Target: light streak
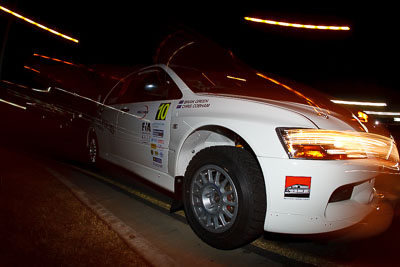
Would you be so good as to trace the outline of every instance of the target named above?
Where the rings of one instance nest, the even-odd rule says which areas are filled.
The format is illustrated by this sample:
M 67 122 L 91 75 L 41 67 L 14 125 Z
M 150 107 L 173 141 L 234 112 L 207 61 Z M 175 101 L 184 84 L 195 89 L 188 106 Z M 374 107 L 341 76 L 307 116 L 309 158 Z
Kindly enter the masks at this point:
M 50 32 L 54 34 L 76 43 L 79 43 L 79 40 L 73 38 L 69 36 L 63 34 L 59 32 L 47 27 L 28 18 L 21 15 L 2 6 L 0 6 L 0 10 L 4 10 L 3 11 L 12 15 L 27 22 L 36 26 L 42 29 Z
M 178 52 L 187 47 L 195 43 L 196 42 L 191 41 L 193 42 L 186 43 L 188 44 L 183 45 L 179 48 L 175 50 L 173 54 L 172 54 L 168 60 L 167 64 L 165 65 L 169 66 L 172 59 Z
M 15 107 L 25 110 L 27 109 L 26 107 L 10 102 L 0 98 L 0 102 L 2 102 L 6 104 L 8 104 Z
M 350 30 L 350 27 L 346 26 L 335 26 L 315 25 L 310 25 L 295 23 L 282 22 L 278 21 L 268 20 L 256 18 L 248 17 L 244 17 L 245 20 L 259 23 L 263 23 L 273 25 L 289 27 L 302 28 L 308 29 L 327 30 L 346 30 L 346 31 Z
M 400 112 L 386 112 L 370 111 L 362 111 L 364 112 L 371 115 L 375 115 L 388 116 L 400 116 Z
M 77 66 L 76 64 L 66 61 L 55 58 L 50 57 L 43 55 L 39 55 L 41 54 L 34 53 L 33 56 L 39 57 L 50 60 L 62 63 L 69 65 Z
M 52 87 L 48 87 L 47 89 L 42 89 L 32 88 L 33 91 L 41 92 L 42 93 L 49 93 L 51 91 Z
M 205 75 L 207 74 L 202 73 L 202 76 L 206 78 L 213 86 L 217 86 L 216 85 L 210 78 Z
M 246 79 L 242 78 L 235 77 L 231 76 L 226 76 L 227 78 L 232 79 L 238 80 L 241 81 L 246 81 Z
M 40 71 L 25 65 L 24 68 L 32 71 L 38 73 L 40 73 Z
M 260 73 L 256 73 L 258 76 L 270 81 L 271 82 L 281 86 L 286 89 L 294 93 L 298 96 L 304 99 L 307 103 L 307 104 L 311 106 L 318 115 L 327 115 L 323 112 L 322 108 L 318 105 L 311 99 L 307 97 L 300 92 L 280 82 L 265 75 Z M 328 111 L 327 111 L 328 113 L 330 112 Z
M 28 89 L 29 87 L 22 85 L 14 83 L 10 81 L 4 80 L 2 80 L 0 81 L 14 86 L 17 86 L 21 88 Z
M 394 120 L 396 122 L 400 122 L 400 118 L 399 117 L 395 117 Z
M 354 101 L 336 100 L 331 100 L 331 102 L 338 104 L 352 105 L 367 106 L 375 106 L 382 107 L 387 106 L 387 104 L 382 102 L 372 102 Z
M 57 62 L 63 63 L 69 65 L 77 67 L 84 68 L 89 71 L 92 72 L 97 72 L 93 69 L 83 65 L 77 64 L 67 61 L 56 58 L 51 57 L 35 53 L 32 55 L 34 56 L 50 60 Z M 117 80 L 119 81 L 121 78 L 114 76 L 108 76 L 110 79 Z M 101 76 L 106 76 L 103 74 L 101 74 Z

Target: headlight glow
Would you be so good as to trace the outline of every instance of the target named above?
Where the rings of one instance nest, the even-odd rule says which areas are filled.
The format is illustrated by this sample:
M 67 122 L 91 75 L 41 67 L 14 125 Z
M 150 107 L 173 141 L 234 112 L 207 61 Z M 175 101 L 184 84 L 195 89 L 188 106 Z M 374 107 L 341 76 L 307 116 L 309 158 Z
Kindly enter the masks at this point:
M 376 159 L 383 160 L 395 163 L 399 162 L 399 156 L 396 145 L 393 139 L 372 133 L 344 131 L 338 131 L 315 129 L 292 129 L 278 128 L 278 132 L 280 133 L 281 139 L 290 158 L 305 159 L 341 160 L 344 159 Z

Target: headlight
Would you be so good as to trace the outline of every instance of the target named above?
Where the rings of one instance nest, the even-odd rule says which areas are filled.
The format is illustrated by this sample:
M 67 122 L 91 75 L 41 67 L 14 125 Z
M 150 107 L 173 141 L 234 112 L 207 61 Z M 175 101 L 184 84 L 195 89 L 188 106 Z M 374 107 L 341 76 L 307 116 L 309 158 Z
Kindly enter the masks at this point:
M 399 157 L 396 145 L 393 139 L 372 133 L 344 131 L 338 131 L 315 129 L 296 129 L 278 128 L 277 131 L 286 150 L 290 158 L 334 160 L 349 159 L 362 159 L 366 158 L 373 159 L 378 159 L 398 163 Z

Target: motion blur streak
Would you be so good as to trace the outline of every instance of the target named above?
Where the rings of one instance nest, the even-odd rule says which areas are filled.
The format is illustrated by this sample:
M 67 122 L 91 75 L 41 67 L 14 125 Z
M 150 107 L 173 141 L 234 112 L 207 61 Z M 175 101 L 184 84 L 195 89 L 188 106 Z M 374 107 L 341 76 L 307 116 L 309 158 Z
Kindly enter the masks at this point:
M 26 110 L 26 107 L 20 105 L 4 100 L 0 98 L 0 102 L 2 102 L 6 104 L 8 104 L 15 107 L 25 110 Z
M 308 29 L 327 30 L 346 30 L 346 31 L 350 30 L 350 27 L 346 26 L 333 26 L 313 25 L 307 25 L 295 23 L 281 22 L 277 21 L 260 19 L 256 18 L 248 17 L 244 17 L 244 19 L 250 21 L 259 23 L 263 23 L 273 25 L 283 26 L 288 27 L 303 28 Z
M 50 32 L 54 34 L 76 43 L 79 43 L 79 40 L 73 38 L 63 34 L 45 26 L 34 21 L 8 9 L 2 6 L 0 6 L 0 10 L 4 10 L 3 11 L 13 15 L 14 16 L 38 27 L 42 29 Z

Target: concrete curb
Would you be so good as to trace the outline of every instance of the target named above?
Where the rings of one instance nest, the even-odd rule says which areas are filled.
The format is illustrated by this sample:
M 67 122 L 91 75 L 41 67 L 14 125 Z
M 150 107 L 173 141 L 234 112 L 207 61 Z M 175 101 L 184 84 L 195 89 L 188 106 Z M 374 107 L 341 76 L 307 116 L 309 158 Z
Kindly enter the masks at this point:
M 139 234 L 100 204 L 92 200 L 87 194 L 74 184 L 57 172 L 47 167 L 46 170 L 50 173 L 70 189 L 73 194 L 96 214 L 120 236 L 132 249 L 140 254 L 146 261 L 154 266 L 163 266 L 167 267 L 178 266 L 182 266 Z

